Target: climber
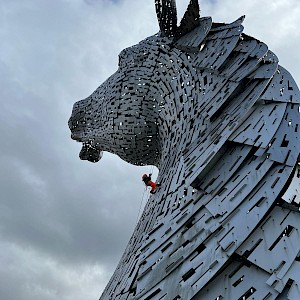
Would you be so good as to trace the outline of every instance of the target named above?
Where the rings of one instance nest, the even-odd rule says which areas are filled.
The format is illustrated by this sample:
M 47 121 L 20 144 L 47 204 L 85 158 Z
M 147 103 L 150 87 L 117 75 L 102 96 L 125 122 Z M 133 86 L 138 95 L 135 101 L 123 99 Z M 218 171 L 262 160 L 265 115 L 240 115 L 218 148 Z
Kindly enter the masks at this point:
M 151 181 L 151 175 L 153 174 L 149 174 L 149 177 L 147 174 L 143 174 L 142 179 L 142 180 L 145 184 L 146 186 L 150 186 L 151 188 L 151 189 L 150 193 L 153 194 L 154 194 L 156 186 L 159 186 L 159 184 L 154 183 L 156 182 Z

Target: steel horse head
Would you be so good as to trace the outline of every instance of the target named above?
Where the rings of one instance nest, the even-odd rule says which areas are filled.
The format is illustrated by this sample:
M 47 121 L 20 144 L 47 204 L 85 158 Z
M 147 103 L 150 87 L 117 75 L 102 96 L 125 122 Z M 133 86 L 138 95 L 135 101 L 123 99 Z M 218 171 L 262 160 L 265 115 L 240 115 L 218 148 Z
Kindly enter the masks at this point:
M 156 9 L 160 28 L 160 32 L 143 40 L 138 44 L 123 50 L 119 55 L 119 65 L 118 70 L 87 98 L 75 103 L 69 125 L 72 132 L 72 138 L 84 144 L 79 157 L 96 163 L 101 157 L 102 151 L 108 151 L 116 154 L 126 161 L 137 165 L 154 164 L 158 166 L 164 153 L 168 151 L 170 144 L 165 145 L 171 134 L 176 135 L 177 114 L 181 110 L 182 102 L 188 95 L 175 95 L 185 83 L 193 85 L 192 81 L 197 79 L 188 77 L 194 67 L 190 53 L 184 50 L 189 49 L 180 42 L 184 36 L 200 25 L 199 8 L 198 1 L 192 0 L 179 26 L 177 26 L 177 17 L 175 1 L 168 0 L 166 1 L 156 1 Z M 204 31 L 209 29 L 210 18 L 202 20 Z

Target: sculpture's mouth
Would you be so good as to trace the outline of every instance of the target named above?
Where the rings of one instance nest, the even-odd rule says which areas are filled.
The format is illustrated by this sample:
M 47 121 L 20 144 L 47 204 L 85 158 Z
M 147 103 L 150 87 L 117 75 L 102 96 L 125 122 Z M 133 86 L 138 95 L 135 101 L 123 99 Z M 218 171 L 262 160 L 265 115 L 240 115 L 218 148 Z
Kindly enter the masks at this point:
M 76 132 L 71 132 L 71 139 L 72 139 L 78 142 L 83 142 L 83 134 Z
M 79 156 L 81 160 L 87 160 L 94 163 L 98 162 L 102 157 L 103 153 L 103 151 L 99 149 L 94 146 L 92 141 L 85 141 L 86 139 L 84 134 L 79 132 L 72 132 L 71 134 L 71 138 L 76 141 L 82 143 L 82 146 Z
M 71 131 L 71 138 L 76 141 L 82 143 L 82 148 L 79 154 L 80 159 L 85 160 L 87 160 L 94 163 L 99 161 L 102 157 L 103 153 L 103 151 L 96 147 L 94 141 L 87 138 L 87 132 L 88 130 L 86 126 L 85 122 L 81 121 L 79 116 L 81 115 L 76 112 L 77 107 L 75 103 L 72 115 L 69 120 L 68 124 Z
M 83 143 L 82 148 L 79 154 L 80 159 L 83 160 L 87 160 L 94 163 L 98 162 L 102 157 L 103 153 L 103 151 L 94 147 L 89 143 L 85 143 L 87 142 Z

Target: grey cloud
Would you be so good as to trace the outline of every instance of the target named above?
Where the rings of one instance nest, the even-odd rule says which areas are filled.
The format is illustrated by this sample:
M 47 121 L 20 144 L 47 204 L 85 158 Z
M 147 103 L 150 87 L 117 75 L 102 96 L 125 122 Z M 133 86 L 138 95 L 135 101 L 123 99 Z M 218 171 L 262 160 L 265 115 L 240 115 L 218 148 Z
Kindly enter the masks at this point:
M 0 7 L 1 14 L 6 21 L 0 30 L 0 35 L 4 46 L 0 51 L 1 90 L 0 95 L 2 103 L 0 113 L 1 123 L 0 132 L 2 143 L 0 161 L 1 170 L 0 217 L 1 257 L 8 257 L 10 264 L 3 260 L 5 282 L 1 285 L 0 294 L 3 299 L 75 299 L 87 299 L 88 292 L 80 288 L 80 281 L 87 283 L 82 271 L 90 280 L 97 295 L 93 294 L 93 299 L 97 298 L 112 272 L 133 229 L 143 187 L 139 180 L 141 171 L 122 162 L 113 155 L 105 155 L 100 165 L 86 165 L 78 159 L 79 145 L 71 141 L 67 123 L 73 103 L 92 92 L 116 67 L 117 55 L 122 48 L 119 37 L 110 47 L 101 44 L 101 33 L 108 31 L 116 36 L 121 30 L 119 26 L 103 27 L 108 16 L 102 15 L 110 9 L 94 11 L 79 1 L 46 2 L 16 1 Z M 69 274 L 77 278 L 78 286 L 68 283 Z M 48 259 L 52 263 L 43 263 Z M 32 254 L 23 256 L 28 252 Z
M 1 265 L 5 265 L 5 269 L 1 270 L 1 277 L 0 294 L 2 299 L 10 300 L 21 299 L 42 300 L 67 299 L 79 300 L 86 299 L 98 299 L 99 289 L 104 287 L 101 281 L 107 281 L 108 279 L 99 265 L 90 266 L 90 265 L 81 266 L 71 269 L 66 267 L 65 265 L 59 264 L 51 258 L 27 248 L 5 243 L 1 243 L 0 254 L 0 261 Z

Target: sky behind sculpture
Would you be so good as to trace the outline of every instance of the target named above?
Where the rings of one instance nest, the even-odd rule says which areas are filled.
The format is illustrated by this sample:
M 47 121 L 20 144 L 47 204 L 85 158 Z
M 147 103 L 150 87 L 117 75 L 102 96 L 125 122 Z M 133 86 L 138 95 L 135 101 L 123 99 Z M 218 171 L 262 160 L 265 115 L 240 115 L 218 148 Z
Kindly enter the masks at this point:
M 115 156 L 106 153 L 98 165 L 80 161 L 78 157 L 80 146 L 71 140 L 67 122 L 74 102 L 87 96 L 117 68 L 117 55 L 123 49 L 158 31 L 153 0 L 143 0 L 138 7 L 136 1 L 87 0 L 83 1 L 0 1 L 0 32 L 1 44 L 0 53 L 1 107 L 0 114 L 2 143 L 0 161 L 1 170 L 0 209 L 0 298 L 9 300 L 21 298 L 25 300 L 46 299 L 97 299 L 119 260 L 135 224 L 143 190 L 140 175 L 144 172 L 149 172 L 150 168 L 140 168 L 128 165 Z M 299 55 L 300 37 L 298 30 L 300 6 L 297 0 L 275 1 L 271 4 L 245 0 L 238 3 L 230 1 L 205 1 L 200 2 L 202 16 L 211 16 L 215 22 L 231 22 L 246 13 L 244 32 L 264 41 L 279 58 L 280 64 L 289 70 L 298 84 L 300 83 L 300 59 Z M 178 1 L 178 9 L 183 13 L 188 1 Z

